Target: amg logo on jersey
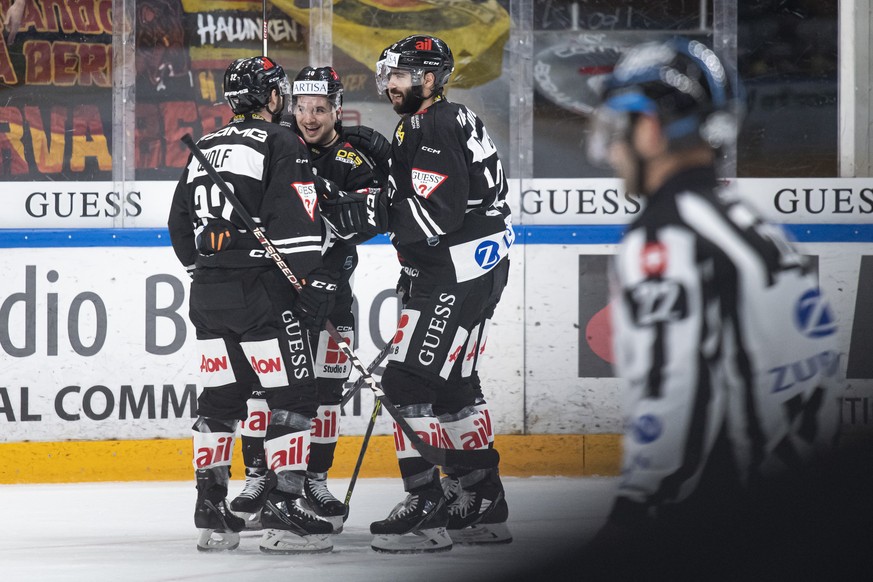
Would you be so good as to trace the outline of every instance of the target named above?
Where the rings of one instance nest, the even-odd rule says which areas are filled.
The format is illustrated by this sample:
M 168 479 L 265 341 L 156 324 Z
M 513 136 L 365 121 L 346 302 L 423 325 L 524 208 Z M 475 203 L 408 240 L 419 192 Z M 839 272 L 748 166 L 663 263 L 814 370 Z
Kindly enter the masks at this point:
M 313 182 L 308 182 L 304 183 L 296 182 L 291 184 L 300 198 L 304 208 L 312 221 L 314 222 L 314 214 L 317 203 L 317 194 L 315 186 Z
M 411 175 L 413 186 L 417 194 L 426 199 L 447 179 L 447 175 L 437 173 L 416 168 L 413 168 Z

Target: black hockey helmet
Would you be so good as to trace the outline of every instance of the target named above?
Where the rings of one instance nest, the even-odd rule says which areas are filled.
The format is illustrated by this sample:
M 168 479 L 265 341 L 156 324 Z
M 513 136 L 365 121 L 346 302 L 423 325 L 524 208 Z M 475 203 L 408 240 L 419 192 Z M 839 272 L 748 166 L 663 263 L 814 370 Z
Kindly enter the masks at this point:
M 732 86 L 729 73 L 714 52 L 699 41 L 678 37 L 665 42 L 644 43 L 631 49 L 620 57 L 611 74 L 603 80 L 601 88 L 601 104 L 594 113 L 594 125 L 588 144 L 588 155 L 593 162 L 606 163 L 610 143 L 617 139 L 627 139 L 631 126 L 631 119 L 634 114 L 653 115 L 659 119 L 671 148 L 675 150 L 704 142 L 715 149 L 735 142 L 744 109 L 740 85 Z
M 302 69 L 295 78 L 292 89 L 292 95 L 295 97 L 299 95 L 319 95 L 327 97 L 334 107 L 338 109 L 342 107 L 343 91 L 343 85 L 340 77 L 333 67 L 328 66 L 316 68 L 307 66 Z
M 275 115 L 280 114 L 286 105 L 291 94 L 291 87 L 283 68 L 270 58 L 265 56 L 238 59 L 229 65 L 224 75 L 224 92 L 225 98 L 235 114 L 243 114 L 263 108 L 268 105 L 272 89 L 276 89 L 283 98 L 283 104 L 280 111 L 270 112 Z
M 386 91 L 391 67 L 409 70 L 412 75 L 412 82 L 414 86 L 420 86 L 425 72 L 432 72 L 435 76 L 435 91 L 440 94 L 444 86 L 448 81 L 454 69 L 454 60 L 451 50 L 445 42 L 437 37 L 426 35 L 411 35 L 397 42 L 383 50 L 382 55 L 377 63 L 376 78 L 378 89 L 381 95 Z

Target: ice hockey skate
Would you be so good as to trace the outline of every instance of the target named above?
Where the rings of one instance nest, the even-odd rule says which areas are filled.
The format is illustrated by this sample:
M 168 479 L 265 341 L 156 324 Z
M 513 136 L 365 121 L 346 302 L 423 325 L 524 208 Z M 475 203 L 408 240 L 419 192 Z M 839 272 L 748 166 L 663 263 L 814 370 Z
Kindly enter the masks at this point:
M 330 538 L 333 529 L 330 523 L 316 515 L 304 497 L 274 490 L 269 494 L 261 515 L 261 525 L 266 530 L 259 544 L 260 550 L 265 553 L 282 554 L 296 554 L 330 552 L 333 548 L 333 543 Z
M 379 552 L 400 554 L 447 551 L 452 548 L 452 541 L 446 531 L 448 516 L 441 487 L 437 486 L 417 493 L 409 493 L 406 499 L 395 507 L 386 519 L 372 523 L 370 529 L 374 537 L 370 547 Z
M 446 476 L 441 483 L 448 502 L 448 514 L 447 531 L 453 542 L 460 544 L 504 544 L 512 542 L 512 535 L 506 523 L 508 516 L 508 509 L 502 484 L 496 473 L 492 473 L 481 481 L 467 488 L 462 488 L 459 480 Z
M 348 515 L 348 507 L 334 496 L 327 487 L 326 473 L 309 473 L 305 481 L 304 490 L 306 498 L 311 508 L 317 515 L 331 523 L 335 535 L 342 531 L 344 523 Z
M 234 513 L 245 520 L 245 530 L 254 530 L 261 529 L 260 515 L 269 491 L 266 474 L 261 475 L 257 474 L 246 476 L 246 480 L 243 489 L 239 495 L 231 501 L 230 508 Z
M 231 512 L 224 499 L 218 502 L 214 502 L 204 497 L 197 499 L 194 518 L 195 525 L 200 531 L 197 546 L 198 551 L 214 551 L 235 550 L 239 545 L 240 537 L 238 532 L 243 530 L 245 526 L 245 521 Z

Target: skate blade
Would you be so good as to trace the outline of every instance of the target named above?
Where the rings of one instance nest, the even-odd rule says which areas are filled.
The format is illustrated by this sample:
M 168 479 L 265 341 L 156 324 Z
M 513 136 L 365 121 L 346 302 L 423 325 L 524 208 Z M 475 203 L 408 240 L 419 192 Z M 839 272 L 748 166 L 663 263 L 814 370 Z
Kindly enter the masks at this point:
M 333 529 L 332 534 L 338 534 L 342 532 L 343 528 L 344 520 L 343 516 L 318 516 L 330 523 Z
M 312 534 L 301 536 L 285 530 L 272 529 L 265 532 L 260 542 L 259 547 L 261 552 L 271 554 L 301 554 L 324 553 L 332 551 L 334 545 L 327 534 Z
M 396 554 L 432 553 L 452 550 L 452 540 L 444 527 L 416 531 L 405 534 L 385 534 L 375 535 L 370 547 L 377 552 Z
M 496 544 L 507 544 L 512 542 L 513 538 L 506 523 L 498 523 L 496 524 L 476 524 L 462 529 L 452 530 L 448 530 L 449 535 L 453 543 L 465 545 Z
M 221 551 L 228 551 L 237 549 L 239 545 L 240 539 L 239 533 L 233 532 L 221 532 L 210 529 L 201 529 L 197 544 L 198 551 L 206 552 Z
M 234 511 L 234 515 L 244 520 L 245 524 L 244 528 L 246 531 L 259 530 L 263 529 L 261 522 L 261 510 L 256 511 L 258 512 L 250 513 Z

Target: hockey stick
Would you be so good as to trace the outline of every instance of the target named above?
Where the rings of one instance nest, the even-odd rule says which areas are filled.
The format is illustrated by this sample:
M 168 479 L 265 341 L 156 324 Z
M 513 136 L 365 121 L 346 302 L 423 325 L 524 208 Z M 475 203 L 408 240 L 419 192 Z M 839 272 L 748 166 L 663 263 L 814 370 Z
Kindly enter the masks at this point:
M 363 365 L 346 341 L 338 332 L 331 322 L 327 321 L 324 325 L 330 336 L 362 376 L 367 384 L 423 459 L 434 465 L 474 468 L 492 468 L 498 466 L 499 456 L 495 449 L 462 450 L 449 449 L 434 446 L 426 442 L 413 429 Z M 245 225 L 258 240 L 267 253 L 298 292 L 302 290 L 302 284 L 269 240 L 194 141 L 190 134 L 186 134 L 180 139 L 188 148 L 243 221 Z
M 345 506 L 349 506 L 350 501 L 362 463 L 366 451 L 368 446 L 381 405 L 381 400 L 377 399 L 364 436 L 359 454 L 348 487 L 344 502 Z
M 262 30 L 263 52 L 263 56 L 268 56 L 268 30 L 267 7 L 267 0 L 262 0 Z
M 365 378 L 363 375 L 358 378 L 354 384 L 343 396 L 340 405 L 342 407 L 349 402 L 365 383 Z M 392 342 L 388 342 L 370 364 L 367 369 L 367 372 L 371 374 L 385 358 L 390 350 Z

